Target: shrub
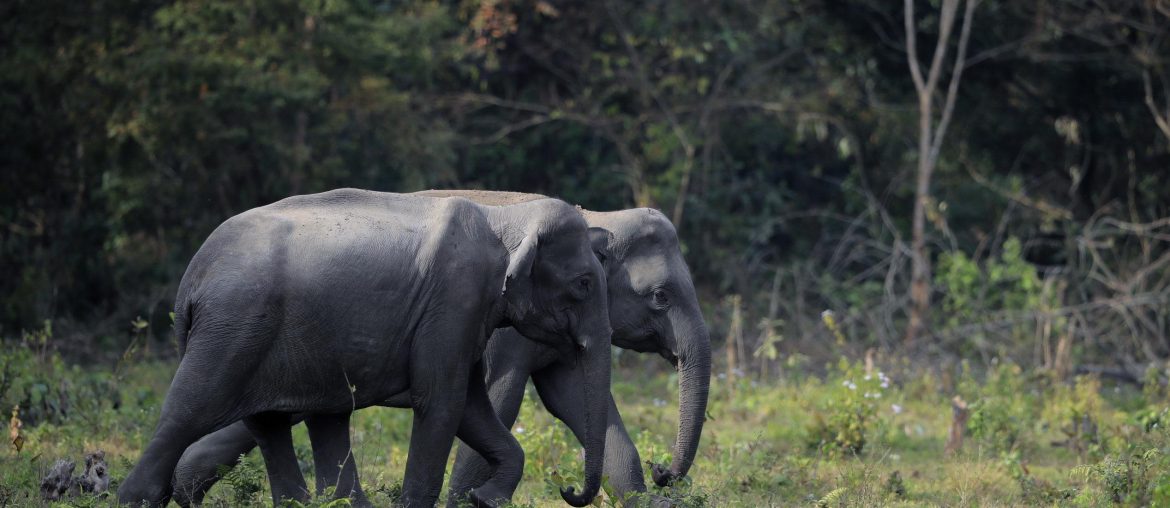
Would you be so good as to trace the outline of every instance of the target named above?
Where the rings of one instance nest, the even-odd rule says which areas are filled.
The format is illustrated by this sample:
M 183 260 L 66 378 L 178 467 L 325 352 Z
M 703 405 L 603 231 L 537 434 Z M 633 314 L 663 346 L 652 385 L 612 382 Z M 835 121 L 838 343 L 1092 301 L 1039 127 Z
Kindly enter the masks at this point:
M 52 351 L 49 345 L 52 335 L 51 323 L 46 321 L 42 329 L 24 333 L 20 341 L 0 343 L 0 407 L 8 415 L 14 407 L 19 407 L 19 416 L 25 427 L 32 427 L 45 423 L 61 424 L 73 415 L 96 415 L 109 408 L 117 408 L 120 404 L 120 397 L 112 373 L 95 370 L 83 370 L 76 366 L 67 366 L 56 352 Z
M 1105 403 L 1100 396 L 1100 381 L 1094 376 L 1078 376 L 1073 385 L 1059 384 L 1053 387 L 1050 395 L 1046 401 L 1043 418 L 1065 436 L 1063 444 L 1083 458 L 1090 453 L 1099 454 L 1101 448 L 1098 431 Z
M 879 423 L 878 404 L 891 386 L 890 380 L 884 373 L 866 374 L 861 364 L 852 364 L 842 358 L 837 367 L 837 374 L 830 379 L 828 399 L 813 412 L 813 421 L 808 430 L 807 443 L 810 447 L 832 455 L 843 454 L 859 454 L 864 450 L 868 435 L 874 426 Z
M 1170 462 L 1165 454 L 1157 448 L 1149 448 L 1140 452 L 1121 454 L 1117 456 L 1108 456 L 1098 463 L 1080 466 L 1073 469 L 1072 474 L 1101 484 L 1114 503 L 1121 503 L 1131 506 L 1166 506 L 1170 501 Z
M 966 427 L 973 437 L 996 453 L 1006 453 L 1018 450 L 1023 444 L 1032 422 L 1037 420 L 1035 412 L 1035 399 L 1026 383 L 1019 365 L 1005 363 L 992 370 L 984 386 L 973 389 L 973 381 L 968 378 L 963 381 L 962 390 L 975 400 L 970 406 L 970 416 Z

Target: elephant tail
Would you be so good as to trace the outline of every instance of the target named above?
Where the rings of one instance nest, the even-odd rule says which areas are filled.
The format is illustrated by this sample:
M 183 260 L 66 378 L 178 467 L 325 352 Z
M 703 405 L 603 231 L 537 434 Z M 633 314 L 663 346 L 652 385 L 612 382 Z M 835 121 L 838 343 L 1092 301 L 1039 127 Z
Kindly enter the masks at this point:
M 184 355 L 186 350 L 191 324 L 191 317 L 193 304 L 189 290 L 184 292 L 181 286 L 175 305 L 173 313 L 173 326 L 175 333 L 175 337 L 177 350 L 180 360 Z

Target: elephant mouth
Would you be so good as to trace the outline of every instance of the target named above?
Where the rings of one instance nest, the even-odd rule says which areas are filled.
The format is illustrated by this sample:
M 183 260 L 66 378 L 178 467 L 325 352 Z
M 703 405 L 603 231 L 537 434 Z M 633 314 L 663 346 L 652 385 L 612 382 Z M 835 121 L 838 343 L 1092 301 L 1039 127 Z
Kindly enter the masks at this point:
M 665 359 L 669 362 L 677 369 L 679 365 L 679 356 L 675 353 L 669 349 L 663 348 L 657 352 Z
M 646 330 L 639 333 L 624 335 L 620 337 L 615 333 L 613 337 L 613 345 L 625 349 L 643 353 L 662 353 L 664 342 L 658 333 L 652 330 Z

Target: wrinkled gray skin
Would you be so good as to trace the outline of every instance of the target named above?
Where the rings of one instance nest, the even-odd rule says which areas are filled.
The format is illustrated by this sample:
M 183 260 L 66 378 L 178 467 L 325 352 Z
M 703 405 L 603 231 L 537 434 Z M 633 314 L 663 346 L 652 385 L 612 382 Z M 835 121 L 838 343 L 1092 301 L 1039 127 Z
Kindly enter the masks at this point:
M 604 230 L 609 238 L 602 250 L 607 277 L 610 319 L 613 330 L 613 345 L 634 351 L 657 353 L 675 365 L 679 374 L 679 427 L 671 465 L 654 464 L 651 469 L 654 482 L 662 487 L 686 475 L 695 457 L 705 417 L 711 366 L 710 340 L 686 263 L 683 259 L 675 229 L 667 218 L 654 209 L 632 209 L 612 212 L 581 211 L 594 232 Z M 527 380 L 530 376 L 544 405 L 581 440 L 585 439 L 585 415 L 581 412 L 582 388 L 588 378 L 578 369 L 560 359 L 548 348 L 523 339 L 521 330 L 509 329 L 496 331 L 483 356 L 491 402 L 503 423 L 511 428 L 517 418 Z M 645 490 L 641 461 L 611 395 L 609 405 L 604 473 L 619 496 Z M 460 446 L 452 475 L 449 498 L 450 505 L 467 496 L 471 489 L 489 480 L 490 464 L 466 446 Z
M 710 371 L 710 341 L 674 228 L 662 214 L 648 208 L 612 212 L 582 212 L 592 229 L 595 250 L 605 257 L 614 345 L 632 350 L 658 353 L 676 365 L 680 373 L 680 424 L 673 462 L 669 467 L 654 465 L 651 472 L 660 486 L 686 474 L 695 456 L 705 415 Z M 586 414 L 580 409 L 584 374 L 570 363 L 561 361 L 553 351 L 524 339 L 515 329 L 496 330 L 483 356 L 492 404 L 506 425 L 513 425 L 522 402 L 525 383 L 531 376 L 545 405 L 569 426 L 584 443 Z M 235 425 L 200 440 L 185 453 L 176 474 L 178 485 L 190 485 L 196 501 L 216 482 L 218 466 L 235 464 L 238 457 L 256 445 L 243 425 Z M 645 490 L 641 461 L 611 397 L 609 402 L 604 473 L 619 493 Z M 347 428 L 320 437 L 312 434 L 319 493 L 323 488 L 322 479 L 344 478 L 339 493 L 350 492 L 358 505 L 366 503 L 352 474 L 341 474 L 338 467 L 349 455 Z M 467 446 L 461 446 L 452 478 L 449 500 L 461 499 L 474 486 L 484 484 L 490 468 L 482 445 L 459 436 Z M 543 197 L 536 195 L 496 192 L 428 191 L 424 195 L 462 195 L 483 204 L 500 205 Z M 318 450 L 333 450 L 331 455 L 317 456 Z
M 434 506 L 441 488 L 445 465 L 456 433 L 494 436 L 501 444 L 492 457 L 506 457 L 477 498 L 490 501 L 509 497 L 519 480 L 523 459 L 519 446 L 493 413 L 476 366 L 493 329 L 510 325 L 584 366 L 591 377 L 584 409 L 591 419 L 587 430 L 585 487 L 579 496 L 571 487 L 561 495 L 577 507 L 590 502 L 600 488 L 608 389 L 610 329 L 605 296 L 605 275 L 591 248 L 587 227 L 576 210 L 561 201 L 545 199 L 504 207 L 485 207 L 460 198 L 447 199 L 343 189 L 320 194 L 294 197 L 232 217 L 213 232 L 187 268 L 176 298 L 175 326 L 182 359 L 168 393 L 156 431 L 138 463 L 119 488 L 119 503 L 165 505 L 172 493 L 172 476 L 182 453 L 199 438 L 242 420 L 264 453 L 275 500 L 308 497 L 291 449 L 290 414 L 308 414 L 317 434 L 337 435 L 353 409 L 406 398 L 415 413 L 403 487 L 403 502 L 408 506 Z M 469 421 L 489 422 L 480 429 L 467 429 Z

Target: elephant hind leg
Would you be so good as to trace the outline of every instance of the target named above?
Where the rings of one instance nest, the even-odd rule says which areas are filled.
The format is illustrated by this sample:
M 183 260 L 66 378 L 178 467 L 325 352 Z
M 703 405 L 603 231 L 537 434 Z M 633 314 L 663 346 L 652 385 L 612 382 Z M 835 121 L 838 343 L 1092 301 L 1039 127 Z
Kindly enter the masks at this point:
M 335 487 L 335 498 L 350 498 L 355 506 L 370 506 L 368 499 L 361 489 L 349 435 L 349 425 L 352 412 L 338 414 L 317 414 L 307 417 L 306 423 L 312 445 L 316 474 L 316 493 L 321 496 L 328 487 Z
M 177 465 L 174 476 L 174 500 L 181 506 L 200 505 L 205 495 L 220 478 L 220 468 L 237 466 L 240 456 L 256 447 L 256 441 L 244 423 L 240 421 L 203 437 L 186 449 Z
M 238 383 L 237 375 L 227 373 L 247 372 L 247 370 L 223 369 L 216 371 L 224 373 L 222 379 L 209 379 L 205 367 L 208 361 L 201 361 L 198 355 L 188 353 L 180 364 L 165 400 L 155 432 L 138 462 L 118 489 L 119 503 L 138 505 L 145 501 L 151 506 L 165 506 L 172 494 L 172 481 L 176 466 L 185 450 L 198 439 L 239 419 L 241 403 L 238 390 L 222 390 L 216 388 L 232 386 Z
M 291 419 L 287 413 L 264 412 L 246 417 L 244 421 L 260 448 L 264 459 L 270 483 L 274 504 L 279 506 L 284 500 L 308 501 L 309 497 L 307 487 L 296 458 L 291 435 Z

